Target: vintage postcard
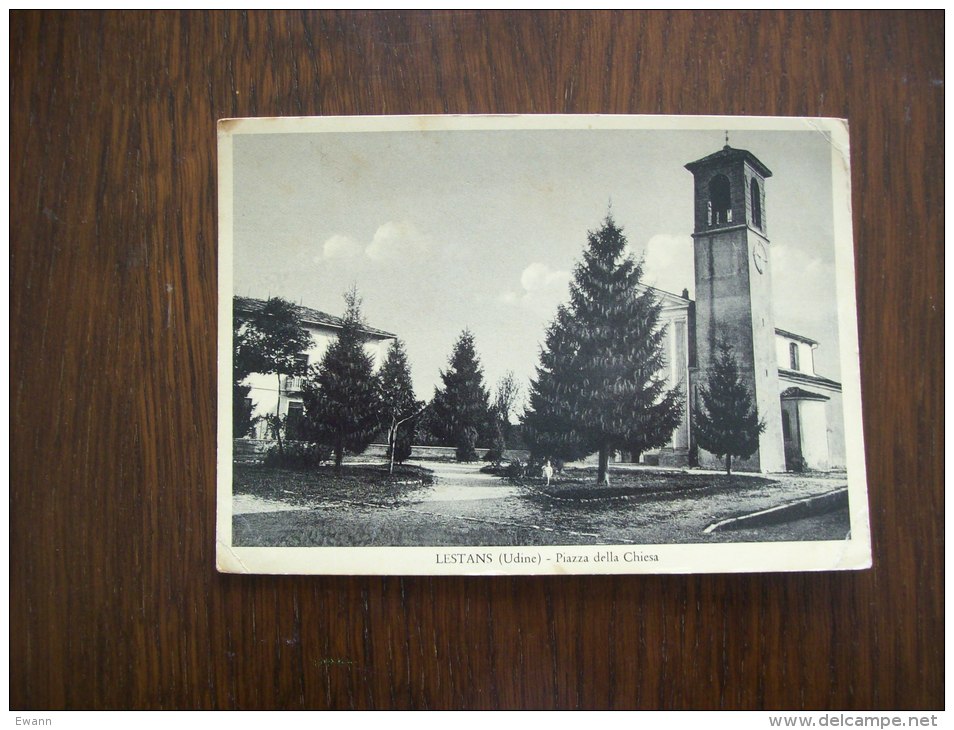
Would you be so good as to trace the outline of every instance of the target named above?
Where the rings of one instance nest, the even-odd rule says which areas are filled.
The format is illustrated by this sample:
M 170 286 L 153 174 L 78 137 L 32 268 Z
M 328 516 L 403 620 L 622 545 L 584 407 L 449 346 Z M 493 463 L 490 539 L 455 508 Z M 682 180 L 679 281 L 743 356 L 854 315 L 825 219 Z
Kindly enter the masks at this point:
M 855 570 L 871 566 L 857 334 L 847 123 L 832 119 L 616 116 L 423 116 L 389 117 L 232 119 L 219 121 L 219 332 L 217 566 L 223 572 L 339 574 L 546 574 Z

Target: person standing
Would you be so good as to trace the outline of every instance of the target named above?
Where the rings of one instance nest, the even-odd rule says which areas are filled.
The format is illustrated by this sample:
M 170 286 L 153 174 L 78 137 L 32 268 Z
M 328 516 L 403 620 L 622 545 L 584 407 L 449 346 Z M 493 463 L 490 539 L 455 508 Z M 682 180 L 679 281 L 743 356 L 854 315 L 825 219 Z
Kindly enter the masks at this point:
M 554 470 L 548 458 L 542 470 L 543 474 L 545 477 L 547 486 L 549 486 L 552 477 L 554 472 Z

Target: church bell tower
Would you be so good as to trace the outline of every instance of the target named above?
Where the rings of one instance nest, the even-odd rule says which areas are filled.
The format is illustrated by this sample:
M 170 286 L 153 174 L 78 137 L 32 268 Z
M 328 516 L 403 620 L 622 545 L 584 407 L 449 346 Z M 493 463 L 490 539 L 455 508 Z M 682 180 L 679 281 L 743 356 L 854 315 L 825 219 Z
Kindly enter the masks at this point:
M 764 472 L 785 470 L 771 287 L 771 261 L 765 211 L 765 182 L 773 173 L 749 151 L 730 147 L 727 142 L 721 150 L 684 166 L 694 177 L 695 334 L 696 363 L 692 402 L 697 403 L 695 395 L 699 384 L 705 382 L 718 353 L 718 343 L 723 340 L 729 342 L 739 366 L 740 374 L 753 394 L 759 416 L 766 424 L 757 452 L 747 460 L 738 460 L 738 468 Z M 714 456 L 700 450 L 699 465 L 718 468 L 722 465 Z

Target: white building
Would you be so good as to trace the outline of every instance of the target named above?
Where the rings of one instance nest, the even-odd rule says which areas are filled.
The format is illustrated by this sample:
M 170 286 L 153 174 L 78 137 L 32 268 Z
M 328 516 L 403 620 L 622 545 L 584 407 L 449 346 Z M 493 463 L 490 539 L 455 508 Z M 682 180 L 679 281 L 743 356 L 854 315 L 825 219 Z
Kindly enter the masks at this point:
M 776 328 L 776 350 L 779 376 L 783 439 L 786 467 L 793 468 L 803 467 L 815 470 L 844 469 L 846 465 L 845 442 L 842 411 L 841 384 L 816 373 L 814 363 L 814 350 L 819 346 L 815 340 Z
M 253 417 L 277 414 L 288 417 L 287 432 L 293 434 L 303 409 L 301 393 L 302 378 L 282 375 L 253 373 L 243 383 L 252 387 L 248 398 L 251 402 Z M 343 325 L 342 318 L 305 306 L 297 305 L 297 310 L 303 325 L 312 337 L 312 347 L 299 355 L 300 362 L 307 366 L 318 365 L 329 345 L 335 340 Z M 365 345 L 366 351 L 374 358 L 375 366 L 379 368 L 384 361 L 390 341 L 395 339 L 395 335 L 372 327 L 365 327 L 363 331 L 367 338 Z M 234 315 L 238 321 L 260 310 L 266 305 L 264 300 L 235 296 L 234 301 Z M 267 427 L 263 418 L 257 418 L 251 437 L 257 439 L 267 438 Z

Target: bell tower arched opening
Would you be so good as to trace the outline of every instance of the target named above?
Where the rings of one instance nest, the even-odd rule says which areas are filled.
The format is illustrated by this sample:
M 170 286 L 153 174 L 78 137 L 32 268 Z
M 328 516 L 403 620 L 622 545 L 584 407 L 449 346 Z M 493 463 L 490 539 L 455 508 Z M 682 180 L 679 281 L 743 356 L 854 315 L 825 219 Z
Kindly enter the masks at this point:
M 752 223 L 757 228 L 762 229 L 761 191 L 757 180 L 753 177 L 750 182 L 750 200 Z
M 720 174 L 713 177 L 709 183 L 708 218 L 708 225 L 723 225 L 732 222 L 732 210 L 730 186 L 729 179 L 724 175 Z

